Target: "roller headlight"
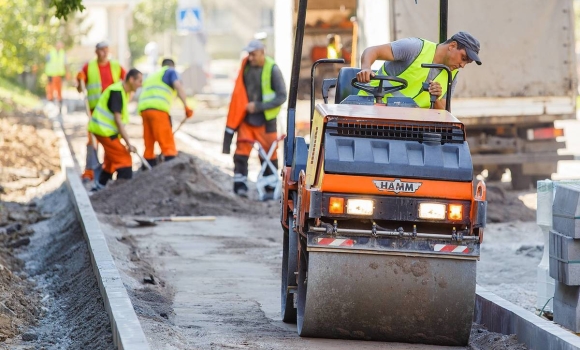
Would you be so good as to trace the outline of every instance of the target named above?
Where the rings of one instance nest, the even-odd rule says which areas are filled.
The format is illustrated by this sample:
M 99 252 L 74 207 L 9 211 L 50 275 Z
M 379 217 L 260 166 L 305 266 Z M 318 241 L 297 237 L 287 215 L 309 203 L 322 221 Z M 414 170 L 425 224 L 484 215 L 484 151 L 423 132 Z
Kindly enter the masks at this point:
M 347 199 L 347 214 L 356 215 L 372 215 L 374 208 L 374 203 L 372 200 L 356 199 Z
M 438 203 L 419 203 L 419 218 L 423 219 L 442 220 L 446 220 L 446 205 Z

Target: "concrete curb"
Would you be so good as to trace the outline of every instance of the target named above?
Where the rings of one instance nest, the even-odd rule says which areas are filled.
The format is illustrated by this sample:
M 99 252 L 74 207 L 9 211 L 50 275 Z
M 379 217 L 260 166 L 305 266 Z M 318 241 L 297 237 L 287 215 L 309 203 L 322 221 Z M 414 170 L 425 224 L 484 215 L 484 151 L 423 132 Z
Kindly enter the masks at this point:
M 88 195 L 81 181 L 78 166 L 74 161 L 64 131 L 61 117 L 51 118 L 53 125 L 53 129 L 59 138 L 60 142 L 61 170 L 66 179 L 66 183 L 69 190 L 70 197 L 74 204 L 89 250 L 94 273 L 97 279 L 106 310 L 108 314 L 112 329 L 114 344 L 118 350 L 149 350 L 150 348 L 114 261 L 96 215 L 93 209 Z
M 524 343 L 529 349 L 546 350 L 580 350 L 580 337 L 550 321 L 543 319 L 528 311 L 505 300 L 477 285 L 474 322 L 483 325 L 491 331 L 504 334 L 515 334 L 520 342 Z

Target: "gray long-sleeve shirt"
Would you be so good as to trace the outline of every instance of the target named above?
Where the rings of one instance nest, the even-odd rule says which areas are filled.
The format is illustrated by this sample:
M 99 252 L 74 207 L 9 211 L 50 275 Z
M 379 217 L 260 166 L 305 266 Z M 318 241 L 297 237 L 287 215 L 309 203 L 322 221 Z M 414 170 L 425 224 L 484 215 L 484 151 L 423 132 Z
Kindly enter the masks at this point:
M 260 126 L 266 123 L 264 111 L 270 109 L 280 106 L 286 101 L 287 95 L 285 84 L 281 71 L 277 65 L 274 65 L 272 70 L 271 79 L 271 85 L 276 94 L 275 98 L 271 101 L 265 102 L 262 101 L 262 90 L 261 79 L 263 67 L 258 67 L 248 66 L 244 74 L 244 82 L 246 89 L 249 102 L 255 102 L 257 112 L 246 115 L 245 121 L 249 124 L 255 126 Z

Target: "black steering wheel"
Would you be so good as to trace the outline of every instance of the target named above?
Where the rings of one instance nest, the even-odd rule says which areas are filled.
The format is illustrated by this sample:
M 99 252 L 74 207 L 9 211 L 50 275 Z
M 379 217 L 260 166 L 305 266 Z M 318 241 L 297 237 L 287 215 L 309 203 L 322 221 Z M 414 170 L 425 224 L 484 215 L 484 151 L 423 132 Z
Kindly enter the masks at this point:
M 387 94 L 402 90 L 408 86 L 408 82 L 404 79 L 394 76 L 376 75 L 369 80 L 379 80 L 379 86 L 371 86 L 367 84 L 359 83 L 356 77 L 351 80 L 351 85 L 356 88 L 366 92 L 374 96 L 376 103 L 381 103 L 384 96 Z M 396 82 L 402 85 L 398 85 L 389 87 L 383 87 L 383 81 L 389 81 Z

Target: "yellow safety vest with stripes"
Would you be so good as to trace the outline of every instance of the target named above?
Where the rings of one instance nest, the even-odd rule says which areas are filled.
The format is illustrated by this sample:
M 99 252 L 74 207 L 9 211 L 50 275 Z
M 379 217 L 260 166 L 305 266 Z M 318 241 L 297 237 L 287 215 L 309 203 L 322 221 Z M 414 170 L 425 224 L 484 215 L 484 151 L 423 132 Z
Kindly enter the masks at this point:
M 159 71 L 154 73 L 145 80 L 139 99 L 138 106 L 138 112 L 149 109 L 153 109 L 169 113 L 173 99 L 176 95 L 176 91 L 170 86 L 163 82 L 163 77 L 165 73 L 170 67 L 164 67 Z
M 101 95 L 102 90 L 102 86 L 99 67 L 96 59 L 94 59 L 89 62 L 87 71 L 87 98 L 91 109 L 95 108 Z M 114 83 L 117 83 L 120 79 L 121 71 L 121 67 L 119 62 L 115 60 L 110 60 L 111 75 Z
M 50 77 L 59 76 L 63 76 L 66 74 L 65 61 L 65 51 L 62 49 L 57 51 L 56 49 L 52 49 L 49 54 L 49 59 L 45 67 L 45 74 Z
M 271 57 L 266 56 L 261 76 L 262 102 L 268 102 L 274 100 L 276 96 L 276 92 L 272 88 L 271 79 L 272 81 L 272 72 L 275 62 Z M 269 121 L 275 119 L 281 110 L 281 105 L 264 111 L 266 121 Z
M 384 95 L 383 102 L 386 102 L 387 97 L 411 97 L 420 108 L 430 108 L 430 94 L 422 89 L 422 83 L 427 81 L 429 75 L 430 69 L 422 68 L 420 64 L 427 63 L 432 63 L 435 55 L 437 44 L 433 42 L 424 39 L 420 39 L 423 43 L 423 47 L 421 51 L 409 67 L 405 71 L 398 75 L 398 77 L 406 80 L 408 84 L 407 88 L 393 93 Z M 442 93 L 439 100 L 447 93 L 447 74 L 441 71 L 433 81 L 439 83 L 442 88 Z M 385 63 L 377 73 L 377 75 L 388 75 L 385 67 L 388 62 Z M 379 81 L 371 80 L 370 85 L 378 87 Z M 453 78 L 457 75 L 457 69 L 451 72 Z M 371 95 L 360 90 L 359 95 Z M 392 86 L 389 81 L 382 83 L 386 86 Z M 392 85 L 398 85 L 397 83 Z
M 119 130 L 114 118 L 114 114 L 109 110 L 108 105 L 111 91 L 120 91 L 122 96 L 123 105 L 122 110 L 122 124 L 129 124 L 128 102 L 128 98 L 126 93 L 123 88 L 123 82 L 121 81 L 109 86 L 102 94 L 93 113 L 88 126 L 88 131 L 98 136 L 109 137 L 119 134 Z

